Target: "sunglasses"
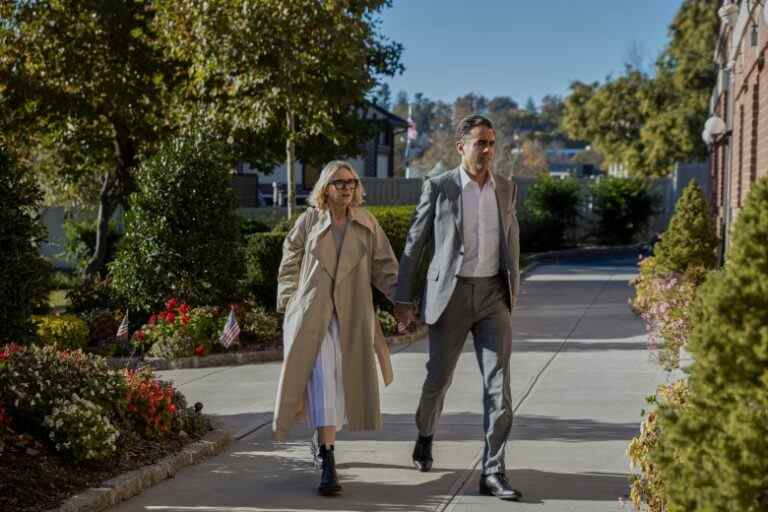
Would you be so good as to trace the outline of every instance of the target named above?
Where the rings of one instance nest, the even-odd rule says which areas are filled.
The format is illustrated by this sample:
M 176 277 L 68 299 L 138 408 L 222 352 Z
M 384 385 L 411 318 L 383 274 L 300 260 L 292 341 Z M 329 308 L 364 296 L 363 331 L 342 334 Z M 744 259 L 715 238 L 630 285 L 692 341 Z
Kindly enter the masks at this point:
M 353 190 L 357 188 L 359 182 L 357 179 L 353 179 L 345 180 L 338 179 L 330 181 L 330 185 L 334 186 L 338 190 L 347 189 L 351 189 Z

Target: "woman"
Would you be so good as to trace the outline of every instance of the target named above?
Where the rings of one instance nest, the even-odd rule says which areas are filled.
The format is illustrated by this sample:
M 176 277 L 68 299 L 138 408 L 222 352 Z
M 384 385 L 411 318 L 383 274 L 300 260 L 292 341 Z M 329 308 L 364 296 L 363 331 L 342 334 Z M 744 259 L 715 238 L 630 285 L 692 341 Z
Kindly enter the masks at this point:
M 325 496 L 337 494 L 341 491 L 335 468 L 334 447 L 336 432 L 346 424 L 350 430 L 375 430 L 381 427 L 380 401 L 374 354 L 378 357 L 384 382 L 387 386 L 393 379 L 388 350 L 373 306 L 371 284 L 391 299 L 396 282 L 398 264 L 386 235 L 374 217 L 361 207 L 364 192 L 357 174 L 349 163 L 334 160 L 325 166 L 309 198 L 311 206 L 300 216 L 285 239 L 279 272 L 277 306 L 279 311 L 284 311 L 284 360 L 278 388 L 273 428 L 275 440 L 284 440 L 296 417 L 304 416 L 309 426 L 317 431 L 322 474 L 318 492 Z

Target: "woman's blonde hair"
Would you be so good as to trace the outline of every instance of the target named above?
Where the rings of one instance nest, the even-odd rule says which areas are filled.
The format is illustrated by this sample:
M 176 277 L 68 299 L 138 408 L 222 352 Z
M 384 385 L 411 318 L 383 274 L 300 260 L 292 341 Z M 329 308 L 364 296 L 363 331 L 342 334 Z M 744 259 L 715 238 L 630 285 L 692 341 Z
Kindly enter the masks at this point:
M 308 198 L 308 203 L 311 205 L 321 209 L 326 209 L 327 205 L 326 190 L 330 183 L 335 173 L 342 168 L 348 169 L 354 176 L 358 183 L 356 188 L 353 193 L 353 197 L 351 202 L 351 206 L 359 206 L 363 204 L 364 200 L 365 192 L 357 172 L 348 162 L 340 160 L 337 160 L 327 163 L 321 172 L 319 177 Z

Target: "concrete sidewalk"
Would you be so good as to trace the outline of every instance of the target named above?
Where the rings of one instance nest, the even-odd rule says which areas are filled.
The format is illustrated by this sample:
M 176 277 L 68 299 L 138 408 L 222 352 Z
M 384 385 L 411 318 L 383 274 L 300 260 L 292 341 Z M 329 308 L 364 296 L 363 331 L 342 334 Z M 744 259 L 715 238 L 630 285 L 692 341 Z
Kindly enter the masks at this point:
M 645 398 L 666 376 L 649 358 L 642 322 L 633 315 L 626 303 L 632 292 L 627 282 L 636 272 L 635 260 L 604 260 L 541 266 L 527 276 L 513 320 L 512 390 L 517 416 L 507 451 L 508 478 L 525 495 L 522 503 L 505 502 L 476 494 L 482 433 L 481 381 L 471 342 L 465 345 L 434 443 L 435 468 L 427 474 L 413 470 L 410 456 L 416 433 L 413 417 L 424 375 L 427 349 L 426 340 L 394 349 L 395 382 L 383 391 L 384 430 L 377 432 L 341 433 L 336 448 L 343 494 L 335 498 L 321 498 L 314 493 L 319 475 L 310 462 L 308 443 L 310 432 L 302 426 L 295 428 L 288 443 L 271 442 L 271 416 L 279 368 L 277 363 L 225 368 L 171 371 L 160 374 L 179 385 L 190 401 L 203 401 L 206 413 L 215 415 L 239 437 L 227 452 L 200 465 L 183 470 L 174 478 L 113 509 L 117 511 L 169 511 L 236 512 L 314 510 L 335 511 L 470 511 L 477 510 L 604 511 L 632 510 L 627 501 L 629 467 L 625 452 L 629 440 L 637 433 Z

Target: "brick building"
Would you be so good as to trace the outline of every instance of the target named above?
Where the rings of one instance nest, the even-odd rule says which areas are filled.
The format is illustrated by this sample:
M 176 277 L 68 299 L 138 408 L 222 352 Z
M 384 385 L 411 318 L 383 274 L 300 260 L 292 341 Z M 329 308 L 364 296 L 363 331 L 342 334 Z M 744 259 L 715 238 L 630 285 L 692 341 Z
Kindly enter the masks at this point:
M 723 0 L 718 12 L 721 21 L 718 42 L 714 58 L 718 71 L 718 80 L 710 102 L 711 116 L 705 127 L 703 136 L 710 146 L 709 166 L 712 183 L 711 204 L 724 250 L 729 242 L 728 232 L 739 212 L 752 185 L 759 178 L 768 175 L 768 72 L 765 68 L 765 58 L 768 45 L 768 12 L 763 1 L 749 0 Z

